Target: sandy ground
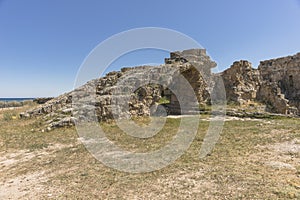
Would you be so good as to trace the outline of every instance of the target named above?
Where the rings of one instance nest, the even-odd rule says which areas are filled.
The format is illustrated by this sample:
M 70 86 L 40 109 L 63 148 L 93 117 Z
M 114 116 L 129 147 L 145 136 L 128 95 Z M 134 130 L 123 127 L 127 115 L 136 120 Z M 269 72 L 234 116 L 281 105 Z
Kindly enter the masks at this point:
M 46 183 L 50 177 L 55 176 L 55 173 L 51 173 L 47 172 L 47 168 L 39 170 L 33 172 L 29 171 L 25 174 L 19 175 L 10 174 L 9 171 L 13 171 L 16 166 L 23 165 L 26 169 L 26 163 L 30 163 L 34 159 L 46 160 L 52 156 L 53 156 L 55 152 L 60 150 L 64 148 L 72 147 L 72 145 L 53 144 L 47 148 L 42 149 L 38 151 L 31 152 L 22 150 L 13 152 L 0 152 L 0 174 L 3 173 L 13 175 L 8 177 L 0 177 L 0 199 L 21 199 L 25 198 L 32 199 L 30 198 L 36 199 L 39 193 L 43 193 L 45 189 L 43 183 Z M 50 197 L 53 195 L 50 193 L 46 194 Z

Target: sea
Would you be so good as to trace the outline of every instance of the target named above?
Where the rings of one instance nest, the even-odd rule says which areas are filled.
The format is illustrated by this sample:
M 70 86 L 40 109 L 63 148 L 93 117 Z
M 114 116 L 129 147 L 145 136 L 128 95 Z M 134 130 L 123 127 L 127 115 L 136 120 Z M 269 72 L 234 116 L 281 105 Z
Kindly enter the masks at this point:
M 33 100 L 36 98 L 0 98 L 0 101 L 5 102 L 10 102 L 15 101 L 19 102 L 29 100 Z

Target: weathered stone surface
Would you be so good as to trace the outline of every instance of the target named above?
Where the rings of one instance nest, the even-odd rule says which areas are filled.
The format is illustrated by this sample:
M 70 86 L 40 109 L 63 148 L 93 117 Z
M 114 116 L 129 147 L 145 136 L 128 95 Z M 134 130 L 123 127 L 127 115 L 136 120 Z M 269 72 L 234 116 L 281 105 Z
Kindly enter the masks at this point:
M 56 122 L 54 122 L 50 123 L 48 127 L 50 130 L 54 128 L 69 126 L 71 126 L 75 125 L 76 118 L 72 117 L 66 117 Z
M 28 111 L 26 113 L 22 113 L 21 117 L 43 116 L 51 129 L 56 127 L 67 126 L 74 124 L 75 119 L 80 120 L 92 121 L 95 114 L 99 121 L 104 121 L 116 118 L 126 118 L 134 116 L 148 116 L 154 113 L 161 113 L 163 108 L 156 103 L 161 99 L 162 95 L 170 99 L 169 110 L 177 111 L 172 113 L 181 114 L 180 109 L 187 113 L 192 113 L 198 110 L 198 106 L 194 105 L 195 101 L 206 102 L 210 98 L 209 94 L 207 81 L 211 75 L 211 68 L 215 67 L 216 63 L 210 60 L 204 49 L 193 49 L 180 52 L 172 52 L 170 59 L 166 59 L 166 64 L 159 66 L 143 66 L 128 68 L 123 68 L 118 72 L 114 71 L 99 79 L 92 80 L 71 92 L 67 93 L 48 101 L 36 108 Z M 192 90 L 192 94 L 187 93 L 184 85 L 178 77 L 182 77 L 188 81 L 187 83 L 191 85 Z M 171 92 L 170 88 L 177 88 L 177 96 L 181 96 L 180 99 L 186 103 L 180 107 L 177 97 Z M 197 99 L 193 101 L 193 94 Z
M 230 102 L 235 102 L 239 104 L 244 104 L 248 102 L 249 101 L 254 101 L 256 98 L 256 94 L 260 84 L 259 73 L 257 69 L 253 69 L 251 63 L 247 61 L 243 60 L 235 62 L 234 62 L 232 66 L 228 69 L 223 72 L 222 75 L 226 92 L 227 100 Z
M 69 126 L 74 124 L 76 120 L 92 121 L 96 115 L 97 121 L 105 121 L 117 118 L 125 118 L 137 116 L 164 115 L 166 110 L 168 114 L 193 114 L 198 113 L 199 109 L 198 102 L 202 105 L 211 103 L 211 99 L 225 101 L 222 98 L 222 85 L 224 81 L 227 101 L 236 103 L 243 105 L 253 101 L 258 101 L 266 104 L 267 111 L 284 114 L 299 114 L 300 104 L 300 85 L 298 84 L 300 80 L 300 53 L 296 55 L 267 61 L 263 61 L 257 69 L 252 68 L 251 62 L 241 60 L 233 63 L 230 68 L 219 74 L 212 74 L 211 69 L 215 67 L 216 63 L 211 60 L 204 49 L 192 49 L 179 52 L 172 52 L 169 58 L 165 58 L 165 64 L 158 66 L 141 66 L 129 68 L 122 68 L 121 71 L 114 71 L 99 79 L 92 80 L 71 92 L 64 94 L 20 115 L 22 117 L 42 116 L 47 123 L 50 129 L 65 126 Z M 162 96 L 168 99 L 170 103 L 161 107 L 158 103 Z M 187 90 L 186 83 L 193 89 L 189 93 Z M 183 106 L 179 104 L 180 101 L 185 102 Z M 176 87 L 177 94 L 173 94 Z
M 292 56 L 283 57 L 276 59 L 266 60 L 268 61 L 262 61 L 259 66 L 258 69 L 260 73 L 262 81 L 262 90 L 266 90 L 263 87 L 268 87 L 272 86 L 274 93 L 278 95 L 275 99 L 282 98 L 281 102 L 285 101 L 285 103 L 279 103 L 271 104 L 274 108 L 274 112 L 279 112 L 283 114 L 299 114 L 300 106 L 300 83 L 299 85 L 300 79 L 300 53 Z M 264 102 L 269 103 L 274 100 L 266 98 L 261 92 L 261 96 L 260 100 Z
M 188 50 L 173 52 L 170 54 L 170 58 L 165 58 L 165 65 L 174 67 L 179 69 L 180 73 L 188 82 L 192 88 L 194 92 L 194 94 L 187 90 L 183 83 L 179 83 L 185 80 L 179 79 L 176 80 L 176 87 L 184 86 L 183 88 L 177 92 L 180 94 L 174 95 L 172 92 L 168 91 L 169 95 L 168 96 L 170 100 L 170 104 L 167 105 L 170 114 L 194 114 L 198 112 L 200 106 L 194 105 L 188 105 L 189 108 L 195 106 L 195 109 L 185 109 L 181 104 L 180 108 L 179 102 L 177 96 L 188 98 L 190 98 L 190 102 L 193 103 L 194 102 L 193 97 L 195 95 L 199 103 L 210 103 L 210 91 L 213 86 L 211 84 L 212 80 L 212 76 L 211 69 L 216 67 L 216 63 L 210 59 L 210 58 L 206 53 L 206 49 L 190 49 Z
M 43 98 L 36 98 L 32 101 L 38 104 L 43 104 L 52 99 L 54 98 L 52 97 L 47 97 Z
M 257 100 L 262 101 L 260 102 L 266 103 L 267 107 L 267 111 L 284 114 L 288 114 L 289 107 L 287 98 L 286 100 L 283 94 L 282 94 L 280 89 L 276 83 L 268 82 L 264 81 L 263 85 L 260 87 L 257 93 Z
M 300 80 L 300 53 L 295 55 L 281 58 L 262 61 L 257 69 L 253 69 L 251 65 L 248 61 L 243 61 L 235 62 L 229 69 L 225 70 L 222 74 L 226 91 L 227 99 L 230 102 L 234 102 L 240 104 L 244 104 L 250 101 L 258 101 L 267 105 L 267 111 L 276 113 L 285 114 L 299 115 L 300 103 L 300 85 L 298 84 Z

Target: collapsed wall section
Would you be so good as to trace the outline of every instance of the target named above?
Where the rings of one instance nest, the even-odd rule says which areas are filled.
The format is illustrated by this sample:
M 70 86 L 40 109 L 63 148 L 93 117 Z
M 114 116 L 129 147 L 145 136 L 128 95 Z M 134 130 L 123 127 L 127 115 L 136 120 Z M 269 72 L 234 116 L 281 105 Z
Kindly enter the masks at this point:
M 299 114 L 300 106 L 300 83 L 299 85 L 300 77 L 300 52 L 298 54 L 281 58 L 268 60 L 260 62 L 258 69 L 262 80 L 262 86 L 259 92 L 260 101 L 261 100 L 267 103 L 273 101 L 271 106 L 274 108 L 271 108 L 273 112 L 278 112 L 284 114 Z

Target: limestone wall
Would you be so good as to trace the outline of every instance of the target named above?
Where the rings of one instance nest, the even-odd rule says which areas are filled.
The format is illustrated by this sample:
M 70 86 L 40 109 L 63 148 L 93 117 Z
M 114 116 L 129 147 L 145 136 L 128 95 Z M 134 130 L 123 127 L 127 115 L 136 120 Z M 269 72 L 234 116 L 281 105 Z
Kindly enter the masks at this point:
M 140 116 L 149 116 L 152 112 L 156 112 L 157 103 L 160 99 L 163 93 L 172 87 L 177 89 L 179 98 L 186 104 L 179 106 L 177 97 L 170 93 L 170 102 L 169 107 L 171 110 L 182 110 L 187 113 L 199 110 L 194 101 L 205 102 L 209 97 L 207 80 L 211 74 L 210 70 L 217 65 L 206 55 L 206 51 L 201 49 L 193 49 L 180 52 L 175 52 L 171 53 L 170 58 L 166 60 L 166 64 L 159 66 L 144 66 L 129 68 L 122 68 L 121 71 L 109 73 L 104 77 L 90 81 L 84 85 L 70 92 L 53 99 L 38 107 L 21 114 L 21 117 L 26 117 L 43 116 L 51 128 L 74 124 L 74 120 L 92 120 L 94 112 L 99 121 L 104 121 L 117 118 Z M 181 79 L 177 79 L 180 75 L 184 77 L 191 87 L 194 94 L 187 93 L 186 89 Z M 155 81 L 162 83 L 164 86 L 157 84 L 144 84 L 148 82 Z M 193 100 L 196 94 L 197 99 Z
M 262 86 L 267 85 L 273 85 L 273 87 L 278 87 L 280 91 L 278 95 L 287 100 L 288 105 L 291 107 L 295 107 L 300 110 L 300 83 L 299 85 L 300 79 L 300 53 L 297 54 L 292 56 L 283 57 L 281 58 L 268 60 L 260 62 L 258 69 L 263 80 Z M 286 111 L 288 112 L 289 107 Z
M 199 108 L 196 103 L 210 103 L 211 95 L 219 96 L 213 92 L 215 88 L 221 87 L 222 83 L 215 84 L 216 80 L 221 81 L 220 76 L 223 80 L 227 96 L 227 100 L 240 104 L 244 104 L 250 101 L 258 101 L 266 104 L 269 111 L 277 113 L 288 114 L 299 114 L 300 106 L 300 53 L 295 55 L 277 59 L 262 61 L 257 69 L 252 68 L 251 62 L 243 60 L 234 62 L 232 66 L 220 74 L 212 74 L 211 69 L 215 67 L 216 63 L 211 60 L 204 49 L 192 49 L 179 52 L 172 52 L 169 58 L 165 58 L 165 64 L 158 66 L 141 66 L 129 68 L 122 68 L 121 71 L 109 73 L 104 77 L 90 81 L 84 85 L 70 92 L 53 99 L 38 107 L 21 114 L 21 117 L 30 117 L 43 116 L 51 128 L 75 124 L 74 120 L 88 120 L 95 113 L 98 121 L 104 121 L 112 119 L 115 117 L 120 118 L 131 116 L 148 116 L 156 112 L 160 98 L 165 95 L 171 102 L 166 106 L 171 114 L 189 114 L 197 112 Z M 187 92 L 185 84 L 186 80 L 191 88 L 191 92 Z M 147 84 L 154 80 L 162 84 Z M 172 93 L 171 88 L 177 88 L 177 94 Z M 185 102 L 184 105 L 179 105 L 180 100 Z M 181 76 L 185 79 L 176 79 Z M 192 98 L 196 96 L 196 100 Z
M 240 104 L 244 104 L 248 102 L 246 101 L 254 101 L 256 98 L 256 94 L 258 89 L 260 85 L 260 80 L 259 73 L 257 69 L 252 68 L 252 64 L 250 62 L 243 60 L 239 61 L 237 61 L 233 63 L 233 65 L 222 73 L 222 77 L 223 79 L 226 92 L 226 96 L 228 101 L 230 102 L 234 102 Z
M 170 58 L 165 58 L 165 65 L 173 67 L 179 69 L 179 71 L 189 83 L 194 90 L 194 94 L 188 94 L 186 87 L 178 90 L 183 94 L 179 94 L 179 96 L 183 96 L 186 98 L 193 98 L 192 96 L 196 96 L 199 103 L 206 103 L 210 100 L 210 96 L 209 91 L 211 86 L 210 85 L 212 74 L 211 69 L 216 67 L 216 63 L 210 59 L 210 58 L 206 53 L 206 49 L 189 49 L 191 50 L 178 51 L 170 53 Z M 174 94 L 170 97 L 169 112 L 172 114 L 183 114 L 178 111 L 183 110 L 180 107 L 176 96 Z M 192 113 L 198 110 L 198 106 L 192 110 L 184 111 L 187 113 Z M 176 87 L 180 87 L 182 84 L 177 80 Z

